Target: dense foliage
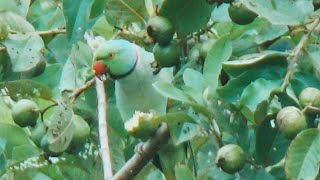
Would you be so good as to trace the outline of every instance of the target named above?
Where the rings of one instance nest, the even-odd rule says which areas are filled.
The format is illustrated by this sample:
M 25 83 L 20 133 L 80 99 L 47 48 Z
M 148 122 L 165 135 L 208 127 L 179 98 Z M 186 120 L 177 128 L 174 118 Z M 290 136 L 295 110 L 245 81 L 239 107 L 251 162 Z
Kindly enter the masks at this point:
M 156 82 L 152 85 L 163 96 L 168 97 L 167 114 L 158 119 L 157 124 L 147 124 L 151 121 L 144 121 L 138 132 L 127 132 L 116 105 L 114 80 L 108 78 L 105 84 L 108 97 L 108 133 L 113 173 L 119 171 L 132 156 L 136 145 L 152 136 L 159 123 L 168 122 L 170 129 L 170 141 L 168 146 L 163 147 L 154 160 L 145 166 L 136 179 L 275 179 L 318 179 L 320 160 L 320 132 L 318 127 L 320 108 L 320 49 L 319 42 L 320 1 L 315 0 L 143 0 L 0 0 L 0 178 L 12 179 L 103 179 L 103 171 L 99 148 L 100 144 L 96 101 L 97 97 L 94 87 L 82 87 L 94 77 L 91 46 L 84 38 L 85 31 L 107 39 L 126 39 L 154 54 L 155 62 L 151 64 L 155 74 L 172 67 L 174 78 L 172 82 Z M 95 67 L 104 73 L 104 67 Z

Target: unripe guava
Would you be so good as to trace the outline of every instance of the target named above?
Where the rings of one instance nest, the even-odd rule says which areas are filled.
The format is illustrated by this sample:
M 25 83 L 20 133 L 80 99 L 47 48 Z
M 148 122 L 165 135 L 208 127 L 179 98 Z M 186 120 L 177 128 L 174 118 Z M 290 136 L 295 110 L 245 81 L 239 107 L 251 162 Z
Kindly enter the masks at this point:
M 90 127 L 86 121 L 80 116 L 76 115 L 74 115 L 72 119 L 73 119 L 74 129 L 72 140 L 73 143 L 80 143 L 87 139 L 88 138 L 90 134 Z
M 236 172 L 241 170 L 245 164 L 246 160 L 246 157 L 244 152 L 241 147 L 235 144 L 229 144 L 220 148 L 218 151 L 216 159 L 216 164 L 225 172 L 232 174 Z
M 38 107 L 36 103 L 30 100 L 26 99 L 22 99 L 17 102 L 17 103 L 13 105 L 12 110 L 12 117 L 15 123 L 21 127 L 31 126 L 35 126 L 39 115 Z
M 303 89 L 299 96 L 299 102 L 302 107 L 308 106 L 309 105 L 319 107 L 320 103 L 320 90 L 316 88 L 310 87 L 306 87 L 308 88 Z
M 156 62 L 163 67 L 170 67 L 175 65 L 179 63 L 180 51 L 180 49 L 178 43 L 174 41 L 171 42 L 171 43 L 165 46 L 161 46 L 158 42 L 154 47 L 153 50 L 153 54 Z
M 301 131 L 307 128 L 307 124 L 306 119 L 302 111 L 296 107 L 292 106 L 289 106 L 285 107 L 278 112 L 276 119 L 277 124 L 280 130 L 286 138 L 291 139 L 292 139 Z
M 228 9 L 229 15 L 232 21 L 237 24 L 241 25 L 245 25 L 250 23 L 254 21 L 254 20 L 257 16 L 257 14 L 256 14 L 240 3 L 236 3 L 231 5 L 230 5 Z
M 169 44 L 172 39 L 175 32 L 174 31 L 173 25 L 171 23 L 167 18 L 160 16 L 151 17 L 148 23 L 147 30 L 148 35 L 151 37 L 162 46 Z
M 46 133 L 46 128 L 45 124 L 41 121 L 38 121 L 35 127 L 33 127 L 29 130 L 31 130 L 31 135 L 30 137 L 35 144 L 39 146 L 40 146 L 40 143 L 42 138 Z

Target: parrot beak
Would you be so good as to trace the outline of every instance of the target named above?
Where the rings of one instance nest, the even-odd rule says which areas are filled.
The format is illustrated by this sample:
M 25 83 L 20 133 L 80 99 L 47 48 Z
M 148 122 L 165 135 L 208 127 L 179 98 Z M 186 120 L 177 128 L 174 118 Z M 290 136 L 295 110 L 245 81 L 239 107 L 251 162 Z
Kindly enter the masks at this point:
M 96 61 L 93 65 L 93 70 L 95 75 L 98 79 L 102 81 L 102 76 L 108 72 L 108 69 L 106 65 L 101 61 Z

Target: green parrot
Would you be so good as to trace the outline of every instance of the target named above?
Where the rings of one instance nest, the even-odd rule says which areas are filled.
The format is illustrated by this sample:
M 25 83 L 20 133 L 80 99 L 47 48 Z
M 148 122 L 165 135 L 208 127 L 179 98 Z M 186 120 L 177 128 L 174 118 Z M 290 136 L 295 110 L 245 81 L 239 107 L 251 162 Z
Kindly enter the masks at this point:
M 125 40 L 110 40 L 104 42 L 96 51 L 94 55 L 94 63 L 93 68 L 97 77 L 101 76 L 102 74 L 107 73 L 115 80 L 115 88 L 116 104 L 123 120 L 128 121 L 136 111 L 140 111 L 146 113 L 152 112 L 158 115 L 166 115 L 167 98 L 158 93 L 152 85 L 155 82 L 160 80 L 169 82 L 173 79 L 172 68 L 164 68 L 156 75 L 153 74 L 153 69 L 151 68 L 151 64 L 154 60 L 153 54 L 130 42 Z M 173 147 L 173 143 L 169 143 L 166 147 L 162 148 L 159 153 L 160 163 L 166 175 L 166 179 L 174 179 L 174 166 L 185 158 L 182 147 Z
M 172 72 L 168 69 L 163 69 L 158 75 L 153 75 L 153 70 L 150 65 L 154 60 L 153 54 L 146 51 L 140 47 L 126 40 L 111 40 L 103 43 L 95 52 L 94 59 L 96 62 L 94 69 L 97 76 L 105 73 L 104 65 L 111 78 L 115 79 L 115 88 L 116 104 L 123 120 L 128 121 L 136 111 L 146 112 L 144 113 L 154 112 L 158 115 L 164 115 L 166 111 L 167 98 L 157 92 L 151 84 L 159 80 L 171 82 L 172 78 Z

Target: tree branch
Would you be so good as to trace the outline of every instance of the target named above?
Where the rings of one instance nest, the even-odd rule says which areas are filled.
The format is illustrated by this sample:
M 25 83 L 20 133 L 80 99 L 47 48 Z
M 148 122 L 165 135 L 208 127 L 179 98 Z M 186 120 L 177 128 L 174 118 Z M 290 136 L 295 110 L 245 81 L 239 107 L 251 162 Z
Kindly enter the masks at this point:
M 129 160 L 127 162 L 114 176 L 114 180 L 122 180 L 131 179 L 138 174 L 147 163 L 151 160 L 158 150 L 160 150 L 168 141 L 170 136 L 169 129 L 167 124 L 163 123 L 159 129 L 157 131 L 154 137 L 151 138 L 140 146 L 142 146 L 142 152 L 140 153 L 135 153 L 133 157 Z
M 319 18 L 316 18 L 312 23 L 310 28 L 307 32 L 301 39 L 299 43 L 293 51 L 288 60 L 290 60 L 287 73 L 285 75 L 283 84 L 281 86 L 281 91 L 284 91 L 287 86 L 288 86 L 290 79 L 294 73 L 296 68 L 296 65 L 298 61 L 298 58 L 305 44 L 308 40 L 310 36 L 313 31 L 318 25 L 320 21 Z
M 104 174 L 104 179 L 111 179 L 113 175 L 112 174 L 112 169 L 110 153 L 109 145 L 108 141 L 107 124 L 106 122 L 107 118 L 108 107 L 106 97 L 107 97 L 103 81 L 96 77 L 95 82 L 96 80 L 96 86 L 98 105 L 98 111 L 99 131 L 100 151 L 101 155 L 103 164 Z
M 99 79 L 96 76 L 94 82 L 89 83 L 91 82 L 85 84 L 91 84 L 96 83 L 96 87 L 98 106 L 98 118 L 99 132 L 100 152 L 102 160 L 103 165 L 104 179 L 112 179 L 113 174 L 112 173 L 112 169 L 110 153 L 109 145 L 108 141 L 107 122 L 107 111 L 108 113 L 107 97 L 106 92 L 104 86 L 104 82 Z M 99 41 L 93 37 L 92 32 L 86 32 L 84 36 L 85 39 L 90 47 L 93 54 L 96 47 L 93 47 L 93 45 L 97 44 Z M 79 93 L 73 93 L 73 94 L 77 95 Z M 94 42 L 97 41 L 97 43 Z

